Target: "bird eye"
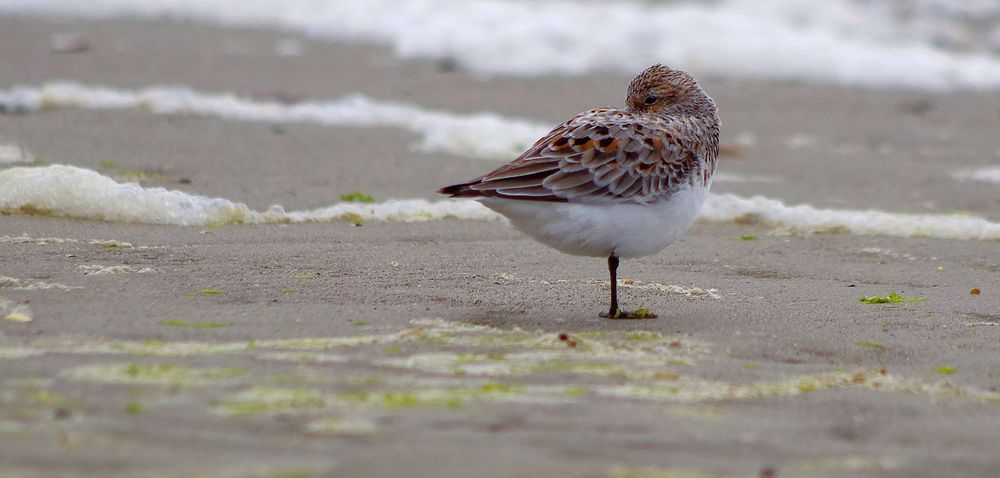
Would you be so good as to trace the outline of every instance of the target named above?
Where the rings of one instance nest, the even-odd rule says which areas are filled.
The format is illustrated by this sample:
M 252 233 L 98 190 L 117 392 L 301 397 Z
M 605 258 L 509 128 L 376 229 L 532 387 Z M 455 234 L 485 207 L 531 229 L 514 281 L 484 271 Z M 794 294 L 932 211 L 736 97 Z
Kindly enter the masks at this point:
M 659 99 L 658 97 L 654 96 L 649 96 L 644 99 L 644 104 L 647 105 L 652 105 L 656 103 Z

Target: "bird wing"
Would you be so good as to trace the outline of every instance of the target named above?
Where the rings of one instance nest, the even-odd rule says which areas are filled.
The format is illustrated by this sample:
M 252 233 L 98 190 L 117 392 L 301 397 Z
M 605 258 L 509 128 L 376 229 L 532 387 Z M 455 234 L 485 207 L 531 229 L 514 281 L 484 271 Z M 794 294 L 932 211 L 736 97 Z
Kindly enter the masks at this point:
M 568 202 L 599 201 L 604 200 L 650 202 L 706 175 L 698 174 L 701 143 L 688 139 L 692 126 L 683 120 L 635 114 L 608 108 L 585 112 L 556 127 L 514 161 L 472 181 L 444 188 L 439 192 L 456 197 L 494 197 L 524 200 Z

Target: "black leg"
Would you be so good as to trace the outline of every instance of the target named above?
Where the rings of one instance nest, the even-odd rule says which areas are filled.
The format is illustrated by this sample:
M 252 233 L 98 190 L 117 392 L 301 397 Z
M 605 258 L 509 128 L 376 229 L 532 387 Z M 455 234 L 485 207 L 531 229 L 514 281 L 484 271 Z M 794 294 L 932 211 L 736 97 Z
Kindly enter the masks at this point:
M 617 296 L 617 269 L 619 265 L 619 258 L 613 255 L 608 257 L 608 265 L 610 277 L 611 291 L 611 304 L 607 314 L 601 314 L 602 317 L 611 318 L 617 318 L 620 314 Z
M 611 254 L 608 259 L 608 265 L 610 277 L 611 289 L 611 304 L 608 312 L 599 314 L 601 317 L 613 319 L 654 319 L 658 317 L 645 308 L 640 308 L 633 312 L 627 312 L 621 311 L 618 304 L 617 291 L 617 269 L 619 265 L 619 258 Z

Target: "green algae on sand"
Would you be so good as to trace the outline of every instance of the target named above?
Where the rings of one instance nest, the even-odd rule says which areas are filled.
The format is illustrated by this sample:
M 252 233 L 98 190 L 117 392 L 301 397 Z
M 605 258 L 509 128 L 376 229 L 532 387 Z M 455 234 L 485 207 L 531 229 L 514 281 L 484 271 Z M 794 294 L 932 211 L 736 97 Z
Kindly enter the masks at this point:
M 605 476 L 608 478 L 709 478 L 713 476 L 696 470 L 686 469 L 651 467 L 618 466 L 611 469 Z
M 675 383 L 667 385 L 653 385 L 638 383 L 609 387 L 596 387 L 596 393 L 605 396 L 675 402 L 695 402 L 737 400 L 752 400 L 786 396 L 794 396 L 826 390 L 849 388 L 886 392 L 926 395 L 935 398 L 963 398 L 986 402 L 994 402 L 1000 399 L 997 392 L 988 392 L 962 387 L 946 382 L 929 383 L 924 381 L 905 379 L 890 375 L 882 369 L 868 371 L 821 373 L 800 376 L 774 382 L 757 382 L 739 385 L 727 382 L 703 380 L 699 378 L 683 377 Z
M 219 400 L 215 409 L 227 416 L 239 416 L 282 413 L 299 413 L 314 412 L 331 407 L 343 408 L 370 407 L 394 410 L 413 408 L 435 407 L 456 408 L 462 407 L 474 401 L 493 400 L 501 400 L 525 393 L 525 387 L 521 385 L 496 382 L 488 382 L 472 387 L 431 388 L 384 390 L 362 390 L 327 396 L 316 390 L 296 388 L 287 388 L 256 386 Z
M 644 341 L 655 340 L 662 339 L 662 334 L 654 332 L 640 331 L 634 331 L 626 334 L 625 337 L 627 340 Z
M 159 325 L 163 326 L 174 327 L 208 328 L 220 328 L 231 327 L 232 324 L 220 322 L 214 322 L 210 321 L 206 322 L 187 322 L 177 319 L 169 320 L 159 322 Z
M 952 375 L 956 372 L 956 368 L 952 366 L 945 365 L 941 365 L 934 368 L 935 372 L 940 375 Z
M 374 433 L 377 429 L 377 425 L 374 420 L 364 417 L 332 417 L 316 420 L 306 425 L 306 431 L 313 434 L 336 435 L 364 435 Z
M 868 304 L 883 304 L 890 303 L 913 302 L 921 302 L 927 299 L 920 297 L 904 297 L 894 291 L 885 296 L 863 296 L 859 298 L 860 302 Z
M 191 368 L 173 364 L 107 363 L 81 366 L 64 371 L 63 376 L 76 380 L 103 383 L 142 384 L 181 386 L 199 386 L 213 384 L 229 383 L 245 374 L 247 369 L 241 368 Z
M 300 388 L 288 388 L 265 386 L 256 386 L 221 399 L 216 404 L 216 410 L 224 415 L 231 416 L 242 416 L 281 413 L 306 412 L 319 410 L 327 407 L 329 400 L 318 391 Z
M 643 330 L 560 333 L 499 328 L 433 319 L 411 320 L 413 327 L 386 334 L 327 337 L 306 337 L 230 342 L 113 341 L 89 338 L 41 338 L 18 342 L 19 347 L 51 353 L 183 356 L 246 355 L 269 368 L 281 368 L 281 372 L 244 380 L 245 368 L 192 368 L 166 363 L 111 363 L 84 365 L 64 371 L 61 377 L 95 383 L 192 387 L 243 386 L 237 394 L 227 391 L 211 402 L 214 410 L 225 416 L 262 415 L 275 413 L 312 414 L 331 410 L 357 412 L 433 407 L 449 409 L 499 402 L 560 404 L 614 397 L 653 402 L 700 402 L 724 400 L 751 400 L 798 395 L 841 388 L 989 401 L 998 401 L 997 394 L 949 384 L 890 376 L 881 370 L 856 372 L 823 372 L 776 380 L 749 382 L 707 379 L 697 375 L 697 367 L 682 371 L 671 366 L 692 367 L 702 359 L 715 357 L 709 345 L 688 338 Z M 369 368 L 358 375 L 343 377 L 330 373 L 332 363 L 355 362 Z M 383 366 L 397 369 L 387 377 L 370 374 Z M 731 365 L 754 371 L 756 363 L 735 361 Z M 288 380 L 291 366 L 296 373 L 315 378 Z M 858 346 L 877 348 L 873 342 Z M 274 362 L 296 363 L 285 366 Z
M 195 292 L 188 292 L 183 295 L 187 297 L 212 296 L 222 295 L 225 292 L 221 289 L 214 289 L 211 288 L 207 289 L 203 289 L 199 291 Z
M 421 407 L 438 407 L 457 408 L 465 406 L 474 401 L 491 400 L 501 400 L 526 393 L 523 385 L 498 382 L 487 382 L 478 386 L 465 388 L 445 388 L 390 391 L 360 391 L 341 394 L 339 398 L 350 403 L 392 409 L 416 408 Z
M 870 348 L 883 349 L 884 345 L 878 342 L 867 340 L 862 340 L 854 343 L 854 345 L 861 347 L 866 347 Z
M 346 194 L 341 194 L 339 197 L 342 202 L 352 202 L 370 204 L 375 202 L 373 196 L 358 191 Z

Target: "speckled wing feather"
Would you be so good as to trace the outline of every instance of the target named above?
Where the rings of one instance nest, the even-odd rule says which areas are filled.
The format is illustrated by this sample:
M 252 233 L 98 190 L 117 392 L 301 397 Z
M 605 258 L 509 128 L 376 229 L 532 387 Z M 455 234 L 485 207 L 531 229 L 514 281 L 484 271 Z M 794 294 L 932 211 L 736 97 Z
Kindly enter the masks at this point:
M 654 202 L 686 185 L 694 185 L 696 181 L 707 181 L 714 170 L 716 154 L 700 138 L 697 124 L 682 117 L 667 117 L 631 113 L 616 109 L 604 108 L 585 112 L 558 126 L 511 163 L 469 182 L 443 188 L 440 192 L 457 197 L 475 197 L 482 196 L 524 200 L 586 202 Z

